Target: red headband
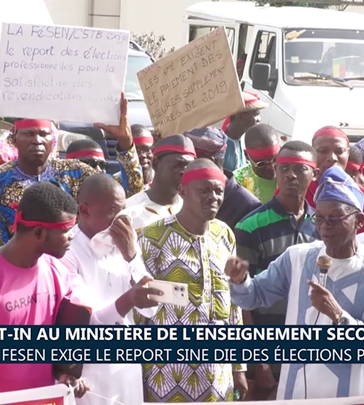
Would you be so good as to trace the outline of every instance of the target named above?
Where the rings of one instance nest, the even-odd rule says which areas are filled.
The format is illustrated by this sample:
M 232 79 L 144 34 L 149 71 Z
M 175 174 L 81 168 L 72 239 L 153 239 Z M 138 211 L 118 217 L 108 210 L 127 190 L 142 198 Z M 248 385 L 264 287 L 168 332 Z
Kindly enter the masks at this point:
M 137 138 L 133 138 L 134 145 L 152 144 L 154 143 L 154 141 L 153 137 L 139 137 Z
M 87 156 L 104 158 L 104 154 L 102 151 L 88 150 L 82 150 L 84 151 L 79 151 L 71 152 L 66 154 L 66 159 L 76 159 L 80 157 L 85 157 Z
M 317 167 L 317 164 L 311 161 L 310 161 L 296 157 L 278 157 L 276 161 L 277 164 L 281 164 L 285 163 L 290 164 L 290 163 L 301 164 L 308 166 L 314 169 L 318 168 Z
M 35 128 L 46 128 L 50 130 L 52 130 L 52 122 L 48 120 L 24 119 L 26 120 L 22 120 L 15 122 L 14 127 L 16 131 L 20 129 L 37 127 Z
M 349 140 L 348 138 L 343 131 L 335 127 L 324 127 L 315 132 L 313 139 L 315 139 L 321 137 L 331 137 L 345 139 L 349 144 Z
M 154 149 L 153 154 L 156 155 L 159 153 L 164 152 L 175 152 L 189 155 L 195 158 L 196 158 L 196 154 L 195 152 L 190 150 L 183 146 L 177 145 L 163 145 Z
M 76 223 L 76 222 L 77 217 L 75 216 L 72 220 L 64 222 L 52 223 L 37 221 L 28 221 L 23 219 L 22 216 L 22 212 L 17 210 L 18 204 L 12 204 L 12 208 L 16 210 L 15 218 L 14 223 L 12 227 L 13 232 L 15 232 L 18 224 L 22 224 L 26 226 L 27 227 L 36 227 L 38 226 L 49 229 L 57 229 L 59 230 L 73 228 Z
M 269 147 L 258 149 L 247 149 L 246 147 L 246 151 L 249 156 L 254 159 L 265 159 L 270 158 L 278 154 L 279 150 L 280 150 L 280 146 L 279 142 Z
M 226 178 L 225 180 L 225 176 L 222 172 L 222 171 L 217 168 L 197 168 L 199 169 L 194 169 L 183 173 L 181 184 L 187 184 L 195 180 L 206 179 L 211 179 L 220 181 L 225 184 Z
M 349 160 L 346 166 L 346 169 L 353 170 L 358 170 L 356 171 L 362 172 L 362 171 L 364 167 L 364 163 L 362 164 L 361 165 L 350 161 Z

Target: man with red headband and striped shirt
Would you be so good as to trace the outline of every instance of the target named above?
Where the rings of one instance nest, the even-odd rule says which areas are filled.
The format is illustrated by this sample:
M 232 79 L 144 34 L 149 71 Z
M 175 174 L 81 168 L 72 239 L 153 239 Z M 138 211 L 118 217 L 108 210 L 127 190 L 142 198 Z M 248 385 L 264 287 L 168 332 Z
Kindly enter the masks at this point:
M 228 136 L 227 148 L 224 160 L 224 169 L 228 170 L 232 172 L 237 169 L 238 169 L 246 164 L 246 159 L 244 153 L 245 146 L 244 139 L 244 135 L 249 128 L 260 122 L 260 111 L 268 106 L 268 104 L 261 101 L 257 95 L 246 92 L 242 93 L 245 105 L 243 109 L 238 113 L 226 119 L 222 127 L 222 129 Z
M 277 155 L 280 149 L 280 144 L 279 139 L 275 131 L 271 126 L 264 124 L 257 124 L 249 129 L 245 136 L 245 141 L 246 147 L 245 154 L 249 162 L 247 165 L 235 171 L 234 176 L 238 182 L 246 188 L 258 198 L 263 204 L 269 201 L 272 197 L 276 189 L 276 176 L 274 164 Z
M 196 158 L 195 150 L 192 141 L 188 138 L 182 135 L 175 135 L 162 139 L 156 143 L 153 149 L 154 158 L 152 164 L 155 173 L 153 181 L 150 188 L 135 195 L 127 199 L 125 208 L 138 213 L 137 217 L 133 219 L 133 228 L 138 230 L 158 220 L 170 215 L 178 213 L 182 206 L 182 200 L 179 194 L 178 189 L 185 169 L 188 163 Z
M 276 160 L 277 181 L 280 188 L 280 193 L 262 206 L 251 213 L 238 223 L 234 231 L 237 245 L 237 255 L 249 262 L 249 273 L 252 278 L 268 268 L 269 264 L 276 259 L 290 246 L 302 243 L 309 243 L 319 239 L 319 236 L 312 221 L 314 211 L 304 199 L 310 182 L 315 180 L 318 172 L 316 168 L 316 152 L 312 146 L 300 141 L 287 142 L 281 149 Z M 259 308 L 251 312 L 243 312 L 244 322 L 262 325 L 284 325 L 286 310 L 286 301 L 280 301 L 267 310 Z M 270 379 L 265 376 L 269 373 L 266 365 L 258 365 L 254 368 L 256 385 L 260 387 Z M 278 382 L 279 376 L 279 367 L 275 367 L 275 377 Z
M 224 270 L 227 259 L 235 252 L 235 240 L 232 230 L 224 223 L 215 219 L 224 197 L 225 177 L 223 173 L 210 159 L 197 159 L 189 164 L 184 172 L 179 190 L 183 201 L 183 207 L 178 214 L 161 220 L 143 229 L 139 240 L 146 268 L 155 279 L 189 283 L 189 304 L 183 308 L 172 305 L 160 305 L 157 314 L 147 321 L 148 324 L 163 325 L 242 325 L 241 311 L 231 304 L 228 282 L 224 276 Z M 160 364 L 156 365 L 145 365 L 144 372 L 147 393 L 146 402 L 166 403 L 171 402 L 233 402 L 233 390 L 239 390 L 242 400 L 246 392 L 245 366 L 238 364 L 201 364 L 197 365 L 183 364 Z M 159 384 L 160 380 L 155 377 L 159 374 L 163 375 L 168 384 Z
M 50 158 L 54 140 L 54 125 L 52 121 L 27 119 L 17 121 L 14 125 L 13 141 L 18 150 L 18 159 L 4 164 L 0 168 L 0 245 L 5 244 L 12 236 L 11 227 L 14 221 L 15 212 L 11 204 L 19 202 L 25 189 L 37 182 L 44 180 L 55 180 L 61 184 L 65 191 L 77 200 L 80 185 L 85 177 L 97 173 L 93 168 L 77 160 L 63 160 Z M 128 180 L 127 192 L 131 189 L 135 192 L 142 190 L 142 176 L 127 117 L 127 101 L 123 93 L 120 105 L 120 126 L 109 126 L 97 123 L 95 125 L 116 138 L 118 142 L 117 151 L 118 158 L 126 173 Z

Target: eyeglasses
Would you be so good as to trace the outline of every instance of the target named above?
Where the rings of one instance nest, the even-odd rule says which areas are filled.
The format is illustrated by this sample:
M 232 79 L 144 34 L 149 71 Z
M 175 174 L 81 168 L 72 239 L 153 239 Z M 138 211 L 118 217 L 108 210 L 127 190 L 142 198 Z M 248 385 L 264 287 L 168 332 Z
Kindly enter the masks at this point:
M 311 217 L 311 222 L 319 226 L 326 222 L 327 225 L 333 227 L 338 225 L 345 219 L 349 217 L 354 214 L 358 213 L 358 211 L 354 211 L 341 217 L 335 218 L 327 218 L 319 216 L 318 217 L 314 215 L 315 216 Z
M 256 162 L 255 162 L 252 160 L 250 160 L 250 162 L 254 167 L 259 168 L 264 168 L 270 165 L 274 165 L 276 162 L 276 157 L 270 160 L 264 160 Z
M 105 172 L 109 164 L 107 162 L 102 160 L 88 159 L 80 159 L 80 161 L 86 164 L 95 169 L 98 167 Z

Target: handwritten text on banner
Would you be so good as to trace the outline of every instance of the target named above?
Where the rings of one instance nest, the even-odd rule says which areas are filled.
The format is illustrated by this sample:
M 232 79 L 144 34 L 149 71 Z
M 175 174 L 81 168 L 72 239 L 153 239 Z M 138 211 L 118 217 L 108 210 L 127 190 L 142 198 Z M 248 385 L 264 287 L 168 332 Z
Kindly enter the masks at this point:
M 0 85 L 1 94 L 0 105 L 0 115 L 29 118 L 43 118 L 81 122 L 103 122 L 107 124 L 117 124 L 119 120 L 119 109 L 120 93 L 124 87 L 130 32 L 61 26 L 46 26 L 3 23 L 0 48 L 0 70 L 1 74 Z
M 187 45 L 168 55 L 151 66 L 144 69 L 137 74 L 141 85 L 151 119 L 155 129 L 160 131 L 164 137 L 190 130 L 199 127 L 203 127 L 213 124 L 242 109 L 243 103 L 236 72 L 234 66 L 225 30 L 222 26 L 210 33 L 193 41 Z

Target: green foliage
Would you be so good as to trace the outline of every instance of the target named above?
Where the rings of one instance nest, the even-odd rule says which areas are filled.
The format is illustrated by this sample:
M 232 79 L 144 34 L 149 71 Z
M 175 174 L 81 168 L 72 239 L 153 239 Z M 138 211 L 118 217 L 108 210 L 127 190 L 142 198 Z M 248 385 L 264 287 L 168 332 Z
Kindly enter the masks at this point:
M 162 46 L 166 40 L 165 35 L 161 35 L 157 36 L 152 32 L 149 34 L 145 33 L 141 34 L 136 34 L 132 33 L 131 39 L 143 48 L 147 52 L 156 60 L 161 58 L 167 53 L 172 52 L 176 49 L 173 47 L 168 51 Z
M 293 7 L 308 7 L 325 9 L 329 7 L 329 4 L 318 3 L 304 2 L 306 1 L 298 2 L 293 1 L 277 0 L 259 0 L 256 2 L 258 6 L 263 6 L 267 4 L 278 7 L 286 6 Z

